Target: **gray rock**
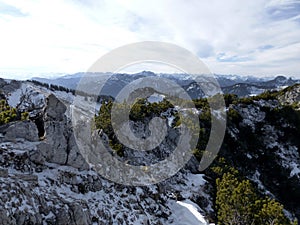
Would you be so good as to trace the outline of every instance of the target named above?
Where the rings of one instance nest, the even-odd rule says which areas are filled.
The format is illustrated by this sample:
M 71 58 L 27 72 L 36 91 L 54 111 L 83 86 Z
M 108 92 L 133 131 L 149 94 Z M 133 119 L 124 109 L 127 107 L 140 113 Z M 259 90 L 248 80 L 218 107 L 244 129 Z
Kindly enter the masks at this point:
M 20 180 L 21 178 L 21 180 L 36 184 L 37 186 L 38 182 L 38 177 L 36 175 L 26 174 L 16 174 L 14 175 L 15 179 Z
M 21 87 L 21 81 L 12 80 L 11 82 L 6 82 L 5 80 L 1 79 L 0 84 L 1 90 L 5 93 L 9 93 L 13 92 Z
M 67 140 L 65 136 L 65 133 L 67 128 L 65 124 L 65 123 L 54 121 L 49 121 L 45 122 L 45 130 L 46 134 L 45 138 L 45 142 L 51 145 L 52 153 L 52 162 L 56 163 L 63 164 L 66 162 L 67 156 Z
M 39 150 L 47 162 L 55 163 L 63 165 L 66 162 L 67 158 L 67 153 L 64 147 L 62 146 L 59 147 L 61 148 L 57 148 L 55 149 L 53 145 L 45 141 L 43 142 L 42 142 L 38 145 L 37 146 L 38 152 Z
M 36 126 L 32 121 L 20 121 L 12 123 L 7 127 L 7 128 L 0 132 L 5 133 L 4 137 L 4 141 L 15 141 L 17 137 L 18 138 L 22 138 L 26 140 L 31 142 L 35 142 L 39 140 L 37 127 Z
M 285 104 L 298 104 L 296 105 L 300 106 L 300 84 L 299 84 L 297 85 L 296 85 L 291 89 L 285 92 L 283 95 L 279 96 L 279 99 L 280 103 Z
M 86 225 L 92 224 L 91 223 L 91 217 L 88 211 L 83 211 L 82 207 L 80 205 L 74 204 L 76 205 L 71 205 L 71 208 L 73 213 L 73 217 L 75 224 Z
M 16 220 L 14 218 L 10 217 L 9 218 L 6 214 L 6 211 L 5 211 L 1 209 L 0 210 L 0 225 L 17 225 Z
M 49 162 L 65 165 L 66 164 L 79 169 L 84 170 L 89 168 L 88 164 L 87 164 L 82 156 L 79 152 L 74 136 L 72 133 L 72 127 L 70 122 L 65 114 L 66 106 L 58 99 L 53 95 L 49 95 L 47 98 L 47 105 L 44 111 L 44 119 L 45 139 L 37 147 L 42 156 Z M 43 159 L 39 155 L 35 155 L 34 160 L 39 161 Z
M 36 151 L 31 152 L 29 157 L 31 161 L 35 163 L 35 164 L 44 165 L 45 161 L 45 157 L 44 156 L 40 150 L 40 149 L 38 150 L 34 150 Z
M 27 219 L 27 215 L 25 213 L 19 212 L 15 214 L 16 222 L 18 224 L 25 224 L 25 222 Z
M 7 178 L 8 176 L 8 171 L 9 170 L 5 169 L 0 168 L 0 177 Z
M 44 123 L 45 137 L 43 141 L 37 147 L 41 154 L 45 157 L 46 161 L 59 164 L 65 164 L 67 160 L 67 146 L 66 131 L 67 127 L 66 126 L 66 122 L 67 118 L 64 114 L 66 110 L 66 106 L 61 102 L 53 95 L 51 93 L 46 100 L 47 104 L 44 110 Z
M 56 216 L 56 224 L 59 225 L 70 225 L 71 223 L 71 219 L 70 215 L 67 210 L 63 209 L 61 210 L 60 210 Z
M 51 94 L 47 97 L 46 102 L 48 103 L 46 103 L 47 105 L 45 109 L 45 115 L 46 119 L 55 120 L 59 120 L 57 121 L 63 120 L 65 116 L 64 114 L 66 111 L 67 107 L 52 94 Z
M 68 158 L 67 165 L 69 165 L 73 167 L 77 168 L 81 170 L 85 170 L 89 169 L 89 166 L 83 157 L 80 153 L 77 145 L 76 142 L 75 138 L 73 134 L 72 133 L 68 140 L 68 145 L 69 153 Z

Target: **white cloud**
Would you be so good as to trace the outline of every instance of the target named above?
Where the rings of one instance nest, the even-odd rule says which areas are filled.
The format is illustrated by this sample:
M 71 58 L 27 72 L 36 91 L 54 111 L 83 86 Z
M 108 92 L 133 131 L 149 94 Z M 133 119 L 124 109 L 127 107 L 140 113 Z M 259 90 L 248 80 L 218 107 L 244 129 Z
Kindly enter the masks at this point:
M 153 40 L 170 42 L 186 48 L 199 56 L 208 65 L 212 72 L 219 73 L 272 75 L 281 73 L 293 76 L 300 76 L 298 67 L 300 56 L 300 27 L 299 12 L 300 4 L 296 1 L 267 0 L 240 1 L 236 0 L 220 1 L 216 0 L 204 1 L 193 0 L 187 1 L 181 0 L 149 1 L 127 0 L 94 0 L 38 1 L 4 0 L 4 4 L 23 16 L 6 13 L 0 8 L 0 24 L 1 30 L 0 41 L 0 71 L 49 72 L 62 72 L 71 73 L 79 71 L 86 71 L 92 63 L 105 53 L 114 48 L 137 41 Z

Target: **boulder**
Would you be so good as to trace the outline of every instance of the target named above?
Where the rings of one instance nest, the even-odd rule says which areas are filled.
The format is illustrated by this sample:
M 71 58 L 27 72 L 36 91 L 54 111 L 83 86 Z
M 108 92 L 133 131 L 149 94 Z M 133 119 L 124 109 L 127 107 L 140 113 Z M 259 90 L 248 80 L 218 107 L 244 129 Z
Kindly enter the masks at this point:
M 19 121 L 12 123 L 9 124 L 6 129 L 1 130 L 1 131 L 4 135 L 4 141 L 15 141 L 17 137 L 18 138 L 22 138 L 28 141 L 33 142 L 39 141 L 38 132 L 36 125 L 31 121 L 27 120 L 29 121 Z

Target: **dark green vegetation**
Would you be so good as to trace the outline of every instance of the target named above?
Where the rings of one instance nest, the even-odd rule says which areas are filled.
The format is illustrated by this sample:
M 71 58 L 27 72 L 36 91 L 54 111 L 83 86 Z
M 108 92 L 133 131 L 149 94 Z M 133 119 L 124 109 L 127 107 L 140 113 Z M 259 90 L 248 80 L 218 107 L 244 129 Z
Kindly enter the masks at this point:
M 77 95 L 83 96 L 85 97 L 84 100 L 86 101 L 90 98 L 92 101 L 101 102 L 104 100 L 112 100 L 112 97 L 110 96 L 102 95 L 98 95 L 88 94 L 82 91 L 77 90 L 69 88 L 62 86 L 51 84 L 40 82 L 36 80 L 28 80 L 26 81 L 31 82 L 37 85 L 45 87 L 53 91 L 63 91 L 67 93 L 71 93 L 76 96 Z
M 40 82 L 36 80 L 28 80 L 28 81 L 40 86 L 42 86 L 48 88 L 53 91 L 55 90 L 58 91 L 64 91 L 68 93 L 70 92 L 74 94 L 75 94 L 75 90 L 71 89 L 65 87 L 52 84 L 51 84 Z
M 281 152 L 280 148 L 284 149 L 285 154 L 292 154 L 289 150 L 289 146 L 296 146 L 299 153 L 300 145 L 299 137 L 300 133 L 300 113 L 295 104 L 280 104 L 277 99 L 288 90 L 284 90 L 279 92 L 267 92 L 255 97 L 236 99 L 235 96 L 225 96 L 225 100 L 227 99 L 229 107 L 227 117 L 228 129 L 219 155 L 228 162 L 227 166 L 221 165 L 216 167 L 212 166 L 211 170 L 205 171 L 216 180 L 215 192 L 216 194 L 216 204 L 217 218 L 220 224 L 297 224 L 297 222 L 292 223 L 286 217 L 283 212 L 283 206 L 296 214 L 299 218 L 300 186 L 298 178 L 290 175 L 290 170 L 287 170 L 285 164 L 289 164 L 289 162 L 283 162 L 275 152 Z M 265 115 L 263 120 L 256 122 L 254 127 L 248 125 L 243 122 L 243 117 L 237 109 L 255 108 Z M 246 177 L 252 177 L 256 171 L 259 171 L 262 184 L 265 188 L 273 193 L 273 199 L 262 194 L 259 190 L 257 184 L 250 182 Z M 230 134 L 229 129 L 238 131 L 235 138 Z M 274 105 L 261 105 L 259 101 L 267 102 Z M 277 144 L 272 141 L 272 134 L 276 139 Z M 239 172 L 235 172 L 235 170 L 227 168 L 237 168 Z M 272 143 L 270 145 L 265 144 L 266 140 Z M 271 130 L 266 133 L 268 126 Z
M 229 173 L 225 173 L 220 179 L 217 179 L 217 188 L 216 203 L 218 220 L 219 224 L 255 224 L 259 225 L 264 224 L 272 224 L 277 225 L 288 224 L 292 224 L 289 220 L 284 214 L 282 205 L 274 200 L 267 197 L 261 198 L 256 194 L 254 189 L 249 180 L 243 179 L 239 179 L 233 174 Z
M 284 206 L 277 201 L 261 194 L 257 191 L 251 181 L 242 176 L 234 167 L 228 165 L 225 159 L 220 156 L 209 170 L 210 175 L 215 179 L 216 190 L 215 199 L 215 207 L 217 215 L 218 224 L 242 224 L 246 225 L 250 224 L 257 225 L 265 224 L 280 225 L 297 225 L 297 221 L 292 222 L 284 215 Z
M 295 178 L 290 178 L 290 173 L 278 165 L 274 165 L 274 160 L 277 160 L 274 154 L 275 149 L 265 149 L 266 147 L 263 143 L 264 135 L 262 132 L 264 124 L 270 124 L 279 130 L 284 134 L 282 142 L 296 145 L 300 150 L 300 143 L 299 139 L 300 131 L 300 112 L 296 110 L 295 104 L 289 105 L 283 105 L 278 103 L 275 107 L 264 106 L 260 109 L 265 113 L 265 117 L 264 121 L 257 123 L 254 130 L 244 125 L 242 116 L 237 109 L 258 106 L 259 100 L 268 101 L 277 100 L 284 91 L 278 92 L 267 92 L 257 96 L 246 98 L 239 98 L 235 95 L 229 94 L 224 95 L 227 111 L 227 125 L 229 129 L 234 128 L 239 131 L 236 139 L 231 136 L 228 129 L 219 155 L 211 167 L 205 171 L 206 175 L 215 182 L 214 190 L 216 219 L 219 224 L 288 224 L 297 224 L 297 222 L 290 221 L 283 212 L 284 207 L 279 201 L 285 203 L 291 210 L 297 204 L 300 194 L 296 187 L 295 183 L 297 182 Z M 194 151 L 196 158 L 200 160 L 204 151 L 209 136 L 210 128 L 210 114 L 208 105 L 206 99 L 195 100 L 195 106 L 203 111 L 199 116 L 201 129 L 200 134 L 200 139 L 197 147 Z M 263 171 L 265 179 L 263 181 L 270 191 L 276 194 L 276 199 L 272 199 L 259 192 L 257 185 L 251 182 L 247 177 L 259 168 Z M 258 160 L 254 161 L 245 157 L 248 153 L 258 155 Z M 282 124 L 291 124 L 283 128 Z
M 278 99 L 294 87 L 280 91 L 269 91 L 257 96 L 246 98 L 239 98 L 235 95 L 229 94 L 223 95 L 227 109 L 227 129 L 222 147 L 218 157 L 205 173 L 208 178 L 213 184 L 213 189 L 211 194 L 214 198 L 215 215 L 210 217 L 219 224 L 250 224 L 257 225 L 264 224 L 289 225 L 298 223 L 289 220 L 284 212 L 284 207 L 294 214 L 299 218 L 300 186 L 299 181 L 295 176 L 291 177 L 290 172 L 282 164 L 281 160 L 275 152 L 279 152 L 280 143 L 286 151 L 288 145 L 295 146 L 300 150 L 300 113 L 296 104 L 282 104 Z M 140 121 L 147 122 L 154 116 L 164 117 L 163 113 L 170 108 L 174 110 L 174 106 L 165 100 L 160 103 L 149 103 L 144 99 L 139 99 L 131 109 L 129 118 L 136 122 Z M 205 149 L 210 134 L 211 118 L 210 108 L 207 99 L 195 99 L 194 103 L 199 112 L 200 131 L 197 147 L 193 152 L 196 158 L 200 160 Z M 99 114 L 95 116 L 96 128 L 101 129 L 107 134 L 110 140 L 110 146 L 115 149 L 118 155 L 123 156 L 124 152 L 124 147 L 115 137 L 111 124 L 110 112 L 113 102 L 109 101 L 102 105 Z M 244 122 L 245 117 L 240 111 L 252 109 L 264 115 L 264 119 L 255 121 L 255 127 Z M 266 131 L 266 126 L 279 131 L 278 145 L 268 145 L 264 142 L 272 137 Z M 257 170 L 260 174 L 260 181 L 265 188 L 274 195 L 266 195 L 251 178 Z M 171 126 L 178 127 L 181 123 L 181 119 L 175 112 L 176 118 Z M 128 107 L 125 103 L 119 105 L 120 109 Z M 237 130 L 236 137 L 231 134 L 233 130 Z
M 28 112 L 21 112 L 16 109 L 17 108 L 10 107 L 5 99 L 1 99 L 0 102 L 0 125 L 2 125 L 13 121 L 22 120 L 26 120 L 30 117 L 29 116 Z
M 154 102 L 155 103 L 150 103 L 144 99 L 138 99 L 133 105 L 131 109 L 129 105 L 125 103 L 120 103 L 115 106 L 118 110 L 116 110 L 120 115 L 124 112 L 130 110 L 129 119 L 135 122 L 141 121 L 146 122 L 144 121 L 149 121 L 154 117 L 158 117 L 165 118 L 164 114 L 168 109 L 175 109 L 170 102 L 166 100 L 164 100 L 158 103 Z M 112 149 L 116 151 L 119 156 L 123 156 L 124 150 L 124 145 L 120 144 L 117 138 L 114 133 L 111 121 L 111 110 L 113 105 L 112 101 L 108 101 L 105 103 L 103 103 L 98 114 L 95 117 L 95 125 L 96 129 L 101 129 L 108 135 L 109 139 L 109 143 Z M 180 123 L 180 119 L 176 112 L 172 110 L 172 112 L 175 117 L 173 124 L 173 126 L 178 126 Z M 118 115 L 116 115 L 116 119 L 118 119 Z

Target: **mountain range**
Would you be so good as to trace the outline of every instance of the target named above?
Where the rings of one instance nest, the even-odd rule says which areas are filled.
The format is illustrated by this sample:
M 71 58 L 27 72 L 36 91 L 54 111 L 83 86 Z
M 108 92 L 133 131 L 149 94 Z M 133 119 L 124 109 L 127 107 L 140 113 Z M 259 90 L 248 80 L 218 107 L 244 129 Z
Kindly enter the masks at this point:
M 142 71 L 142 72 L 134 74 L 88 73 L 78 73 L 51 79 L 35 77 L 31 79 L 44 83 L 61 86 L 72 89 L 76 89 L 80 81 L 90 79 L 92 84 L 90 84 L 91 87 L 95 86 L 92 80 L 104 76 L 108 76 L 110 77 L 103 87 L 101 94 L 116 97 L 120 90 L 125 86 L 131 82 L 138 79 L 148 77 L 159 77 L 172 80 L 185 89 L 192 98 L 200 98 L 205 96 L 205 95 L 195 80 L 193 76 L 185 74 L 158 74 L 148 71 Z M 261 77 L 250 76 L 226 75 L 214 75 L 224 94 L 235 94 L 241 97 L 260 94 L 267 90 L 277 90 L 281 88 L 295 84 L 300 82 L 298 79 L 288 78 L 284 76 L 278 76 L 274 78 L 268 77 L 261 78 Z

